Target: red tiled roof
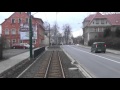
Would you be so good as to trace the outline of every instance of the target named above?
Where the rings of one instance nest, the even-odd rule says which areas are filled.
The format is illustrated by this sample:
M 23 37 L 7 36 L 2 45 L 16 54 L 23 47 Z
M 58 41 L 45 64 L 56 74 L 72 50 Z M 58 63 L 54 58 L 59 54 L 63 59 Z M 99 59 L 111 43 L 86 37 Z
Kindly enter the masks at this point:
M 107 14 L 109 15 L 103 15 L 109 20 L 107 21 L 111 21 L 109 22 L 113 25 L 120 25 L 120 14 Z
M 120 25 L 120 14 L 113 14 L 103 15 L 98 12 L 96 14 L 90 15 L 83 20 L 86 21 L 91 21 L 86 25 L 90 25 L 90 23 L 91 23 L 93 19 L 100 18 L 98 19 L 103 18 L 107 18 L 107 20 L 111 23 L 109 24 L 116 25 Z
M 83 20 L 87 21 L 91 21 L 95 14 L 91 14 L 93 15 L 90 15 Z
M 103 16 L 105 15 L 103 15 L 98 12 L 97 12 L 94 17 L 95 18 L 107 18 Z

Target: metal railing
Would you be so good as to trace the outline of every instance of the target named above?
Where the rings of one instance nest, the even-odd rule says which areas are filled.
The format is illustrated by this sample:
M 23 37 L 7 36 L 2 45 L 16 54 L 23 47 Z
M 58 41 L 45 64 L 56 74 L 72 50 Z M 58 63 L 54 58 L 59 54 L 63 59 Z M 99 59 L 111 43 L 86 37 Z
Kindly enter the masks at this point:
M 35 50 L 34 51 L 34 58 L 38 57 L 39 55 L 45 51 L 45 47 L 40 47 L 42 48 L 39 48 Z

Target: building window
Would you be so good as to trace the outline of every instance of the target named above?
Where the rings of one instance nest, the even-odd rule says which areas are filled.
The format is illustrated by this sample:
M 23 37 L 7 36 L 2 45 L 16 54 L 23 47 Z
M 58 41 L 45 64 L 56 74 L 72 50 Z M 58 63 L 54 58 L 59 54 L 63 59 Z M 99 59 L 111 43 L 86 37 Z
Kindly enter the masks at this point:
M 102 32 L 102 28 L 99 28 L 99 32 Z
M 107 20 L 106 23 L 107 25 Z
M 23 20 L 19 18 L 18 21 L 18 23 L 21 23 L 22 21 Z
M 15 19 L 12 18 L 11 23 L 15 23 Z
M 94 25 L 94 22 L 93 23 Z
M 20 43 L 23 43 L 23 40 L 20 40 Z
M 104 32 L 104 28 L 102 28 L 102 32 Z
M 95 32 L 97 32 L 97 30 L 99 29 L 95 28 Z
M 12 44 L 15 44 L 16 43 L 16 39 L 12 39 Z
M 99 24 L 99 20 L 96 20 L 96 24 Z
M 29 18 L 26 18 L 26 23 L 29 23 Z
M 11 34 L 15 35 L 16 34 L 16 30 L 14 29 L 12 29 L 11 32 Z
M 32 40 L 32 43 L 35 44 L 36 44 L 36 40 Z
M 5 35 L 9 35 L 9 30 L 7 29 L 5 29 Z
M 104 24 L 104 20 L 101 20 L 101 24 Z
M 95 38 L 97 38 L 97 35 L 95 35 Z

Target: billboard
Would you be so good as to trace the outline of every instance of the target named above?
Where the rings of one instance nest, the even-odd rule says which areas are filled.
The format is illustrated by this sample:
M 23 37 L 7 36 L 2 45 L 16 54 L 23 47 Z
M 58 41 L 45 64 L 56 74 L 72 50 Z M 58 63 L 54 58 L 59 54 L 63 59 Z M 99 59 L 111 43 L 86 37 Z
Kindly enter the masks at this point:
M 22 25 L 20 28 L 20 40 L 29 40 L 29 28 L 28 24 L 24 24 L 26 25 Z M 36 25 L 32 25 L 33 35 L 32 39 L 33 37 L 33 39 L 37 39 L 37 26 Z

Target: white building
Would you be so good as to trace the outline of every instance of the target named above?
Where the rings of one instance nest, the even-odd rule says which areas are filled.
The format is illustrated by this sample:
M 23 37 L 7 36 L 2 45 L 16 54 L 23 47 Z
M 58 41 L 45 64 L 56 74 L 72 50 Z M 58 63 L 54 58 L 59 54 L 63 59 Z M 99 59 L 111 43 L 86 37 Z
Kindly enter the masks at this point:
M 98 12 L 95 14 L 90 15 L 84 19 L 83 24 L 83 33 L 84 41 L 84 45 L 88 45 L 89 40 L 97 38 L 102 38 L 104 33 L 104 31 L 106 28 L 110 28 L 111 31 L 115 31 L 117 29 L 115 28 L 120 28 L 120 14 L 108 14 L 102 15 L 102 14 Z

